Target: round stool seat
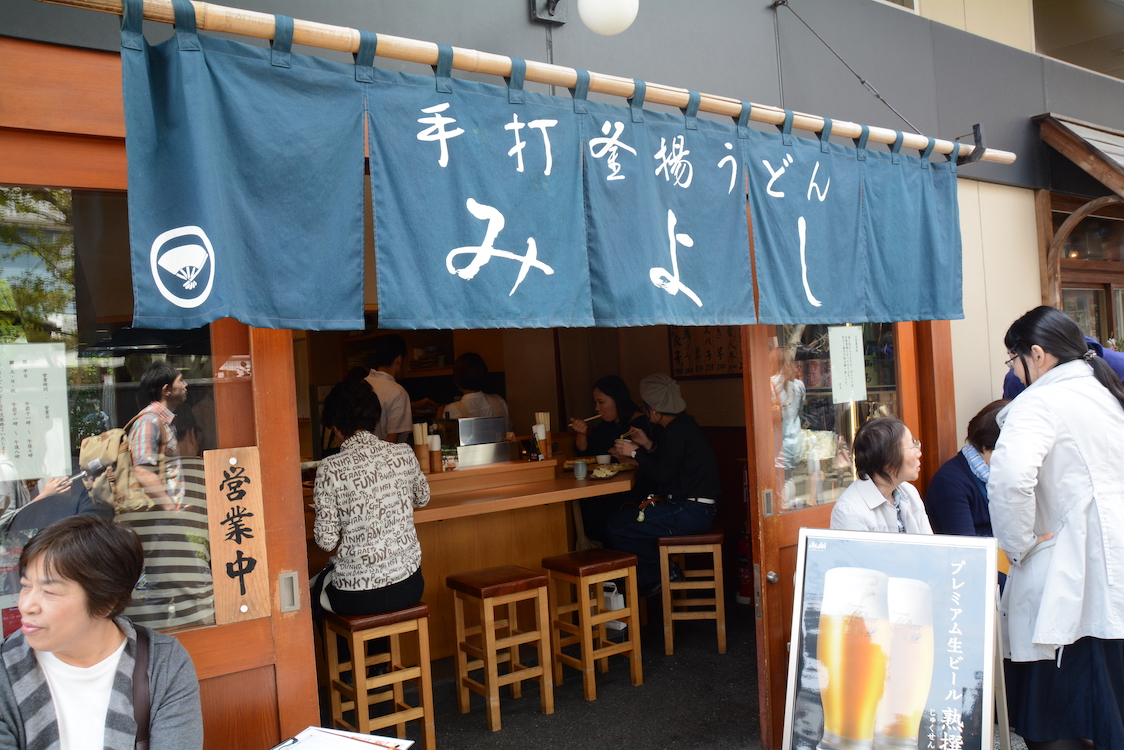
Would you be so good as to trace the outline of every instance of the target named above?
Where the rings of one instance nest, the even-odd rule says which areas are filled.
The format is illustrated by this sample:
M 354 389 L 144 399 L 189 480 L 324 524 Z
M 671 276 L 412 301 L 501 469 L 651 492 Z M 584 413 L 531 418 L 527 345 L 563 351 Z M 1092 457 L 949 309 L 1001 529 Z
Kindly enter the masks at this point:
M 395 624 L 428 616 L 428 606 L 422 602 L 406 609 L 379 614 L 350 616 L 324 611 L 324 619 L 349 632 L 354 633 L 374 628 Z
M 720 544 L 724 543 L 724 534 L 722 528 L 715 524 L 710 531 L 702 534 L 676 536 L 658 537 L 658 546 L 699 545 Z
M 518 566 L 508 565 L 479 570 L 447 576 L 446 583 L 449 588 L 480 599 L 499 597 L 547 586 L 547 577 L 543 574 Z
M 636 555 L 607 549 L 590 549 L 582 551 L 574 552 L 543 558 L 542 563 L 544 568 L 575 577 L 587 577 L 617 570 L 621 570 L 638 565 Z

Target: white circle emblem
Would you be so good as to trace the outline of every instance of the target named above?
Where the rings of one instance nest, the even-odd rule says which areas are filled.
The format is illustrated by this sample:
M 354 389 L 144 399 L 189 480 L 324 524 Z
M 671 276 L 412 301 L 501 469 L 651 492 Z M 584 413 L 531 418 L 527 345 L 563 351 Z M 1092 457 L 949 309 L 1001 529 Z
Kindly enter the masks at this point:
M 215 255 L 213 247 L 205 232 L 198 226 L 185 226 L 166 231 L 157 237 L 152 246 L 150 256 L 151 272 L 157 287 L 163 297 L 173 304 L 182 308 L 194 308 L 199 306 L 208 298 L 213 286 L 215 271 Z M 199 242 L 195 244 L 179 244 L 165 251 L 164 247 L 172 240 L 192 236 L 197 237 Z M 176 291 L 169 289 L 162 280 L 160 268 L 176 277 L 181 282 L 172 285 Z M 206 278 L 205 286 L 201 294 L 184 296 L 178 293 L 180 286 L 185 291 L 190 292 L 198 287 L 203 274 Z

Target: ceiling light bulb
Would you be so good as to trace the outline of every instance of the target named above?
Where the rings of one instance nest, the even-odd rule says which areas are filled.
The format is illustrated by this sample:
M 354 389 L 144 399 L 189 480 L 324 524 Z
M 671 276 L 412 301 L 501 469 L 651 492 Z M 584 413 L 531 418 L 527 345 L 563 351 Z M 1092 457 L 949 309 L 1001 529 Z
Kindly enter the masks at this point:
M 578 11 L 582 21 L 590 30 L 602 35 L 613 35 L 618 34 L 627 29 L 633 23 L 638 11 L 638 0 L 578 0 Z

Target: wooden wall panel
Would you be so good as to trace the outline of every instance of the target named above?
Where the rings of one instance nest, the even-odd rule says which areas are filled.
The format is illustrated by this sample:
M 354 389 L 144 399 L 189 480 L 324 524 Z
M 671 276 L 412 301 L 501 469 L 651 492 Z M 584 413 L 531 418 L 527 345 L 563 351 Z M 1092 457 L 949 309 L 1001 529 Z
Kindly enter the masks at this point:
M 279 715 L 273 666 L 265 666 L 257 669 L 199 681 L 204 721 L 204 750 L 230 750 L 234 748 L 269 748 L 279 743 L 282 738 L 279 722 Z
M 0 127 L 123 139 L 125 135 L 120 55 L 110 53 L 47 45 L 21 40 L 0 38 L 0 71 L 4 71 L 0 95 Z
M 276 658 L 271 620 L 263 618 L 224 626 L 221 637 L 216 637 L 216 630 L 212 628 L 202 628 L 176 633 L 176 637 L 191 655 L 200 680 L 251 670 L 274 663 Z M 231 643 L 238 644 L 237 648 L 230 648 Z
M 124 190 L 127 185 L 127 170 L 124 140 L 98 137 L 66 135 L 18 130 L 0 129 L 0 184 L 108 190 Z

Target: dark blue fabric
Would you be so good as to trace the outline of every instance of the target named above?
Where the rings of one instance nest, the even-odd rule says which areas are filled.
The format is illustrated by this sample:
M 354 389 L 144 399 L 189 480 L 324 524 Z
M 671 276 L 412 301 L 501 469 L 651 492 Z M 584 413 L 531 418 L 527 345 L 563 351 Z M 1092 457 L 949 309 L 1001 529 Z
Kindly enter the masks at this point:
M 965 456 L 958 452 L 953 458 L 943 464 L 934 475 L 928 487 L 923 501 L 934 533 L 943 534 L 990 537 L 994 535 L 991 524 L 986 486 L 980 479 L 973 474 Z
M 593 325 L 582 205 L 580 121 L 568 99 L 524 91 L 522 104 L 511 104 L 509 88 L 448 78 L 450 93 L 437 92 L 433 78 L 376 69 L 370 95 L 370 159 L 375 211 L 380 327 L 398 328 L 568 327 Z
M 866 149 L 868 132 L 865 127 L 854 149 L 831 143 L 825 138 L 814 140 L 787 135 L 788 115 L 779 136 L 751 130 L 745 141 L 745 160 L 749 170 L 760 322 L 777 324 L 952 319 L 963 318 L 961 282 L 962 266 L 955 170 L 950 161 L 931 162 L 901 152 L 901 134 L 890 151 Z
M 285 39 L 288 22 L 278 19 L 280 38 L 272 50 L 195 34 L 191 4 L 177 0 L 176 10 L 180 23 L 172 40 L 150 47 L 140 33 L 140 1 L 128 0 L 122 36 L 122 55 L 129 189 L 129 213 L 135 307 L 133 325 L 147 328 L 191 329 L 227 316 L 258 327 L 359 330 L 363 327 L 362 183 L 363 179 L 363 96 L 352 67 L 289 53 Z
M 923 169 L 921 159 L 915 156 L 871 150 L 863 166 L 864 231 L 867 278 L 865 306 L 866 319 L 873 321 L 932 320 L 962 319 L 962 257 L 956 179 L 951 163 L 943 159 L 933 162 Z
M 863 253 L 861 164 L 855 149 L 830 142 L 790 136 L 792 146 L 784 146 L 784 135 L 749 130 L 749 137 L 739 142 L 744 144 L 753 217 L 755 259 L 758 285 L 760 323 L 827 323 L 875 320 L 866 316 L 864 300 L 865 257 Z
M 697 118 L 697 129 L 687 129 L 685 116 L 645 110 L 636 123 L 636 109 L 590 102 L 585 120 L 585 178 L 589 257 L 594 315 L 601 326 L 667 325 L 727 325 L 755 323 L 743 178 L 735 126 Z

